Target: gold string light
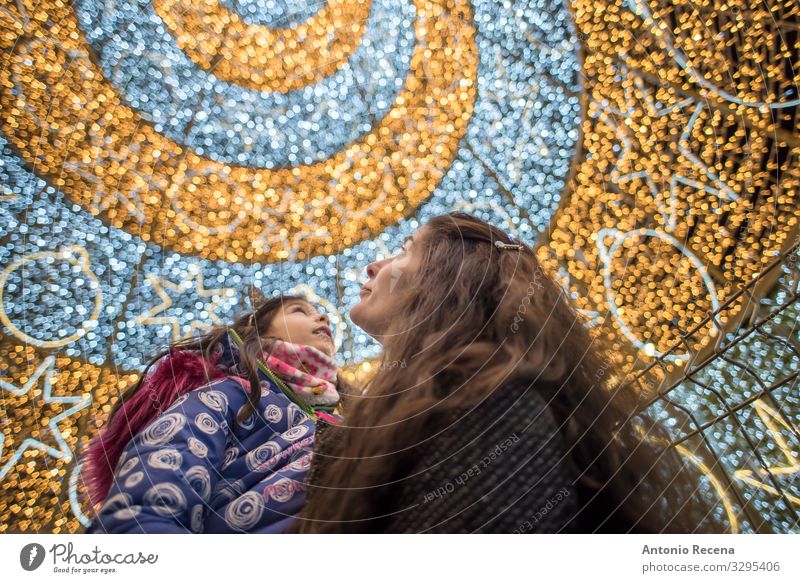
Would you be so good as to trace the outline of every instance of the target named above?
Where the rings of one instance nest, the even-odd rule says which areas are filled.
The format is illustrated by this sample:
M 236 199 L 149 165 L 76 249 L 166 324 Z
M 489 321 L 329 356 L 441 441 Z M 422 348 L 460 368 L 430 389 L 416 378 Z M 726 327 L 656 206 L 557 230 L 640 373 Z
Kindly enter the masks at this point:
M 190 1 L 186 0 L 155 0 L 154 8 L 177 41 L 180 48 L 195 62 L 218 77 L 235 84 L 260 90 L 287 92 L 305 87 L 340 69 L 359 45 L 367 22 L 371 5 L 371 0 L 331 0 L 317 14 L 295 27 L 270 28 L 244 22 L 241 17 L 215 0 Z
M 554 273 L 563 265 L 579 307 L 611 316 L 602 333 L 610 333 L 620 351 L 632 342 L 648 356 L 660 355 L 742 283 L 764 268 L 785 245 L 797 223 L 800 141 L 796 79 L 787 75 L 798 59 L 797 35 L 781 36 L 782 27 L 797 25 L 800 8 L 793 2 L 775 3 L 770 10 L 737 2 L 722 7 L 708 3 L 683 7 L 636 0 L 631 11 L 630 3 L 574 1 L 576 22 L 585 46 L 584 73 L 587 115 L 583 123 L 584 140 L 564 205 L 558 212 L 549 242 L 539 248 L 539 256 Z M 702 345 L 714 339 L 715 332 L 711 323 L 691 340 Z
M 602 329 L 626 355 L 634 336 L 642 353 L 657 355 L 775 256 L 797 225 L 800 140 L 796 107 L 770 107 L 796 98 L 797 37 L 785 33 L 798 23 L 798 5 L 790 0 L 752 7 L 743 1 L 675 6 L 667 3 L 572 0 L 571 6 L 582 43 L 585 113 L 574 174 L 539 256 L 554 274 L 561 268 L 580 308 L 607 316 L 613 303 L 615 314 Z M 58 0 L 40 4 L 23 0 L 29 18 L 10 5 L 0 15 L 0 101 L 2 130 L 27 164 L 76 203 L 110 224 L 169 249 L 208 259 L 278 261 L 290 255 L 277 241 L 303 241 L 297 257 L 331 253 L 373 235 L 412 211 L 426 198 L 448 167 L 470 119 L 477 94 L 478 51 L 468 2 L 416 2 L 415 47 L 404 86 L 380 123 L 337 156 L 293 168 L 257 169 L 223 163 L 171 141 L 128 106 L 85 51 L 86 42 L 71 4 Z M 358 47 L 364 31 L 359 16 L 371 3 L 332 1 L 303 25 L 282 30 L 286 46 L 272 45 L 274 30 L 245 22 L 213 0 L 206 0 L 181 18 L 175 15 L 187 5 L 183 0 L 156 0 L 153 6 L 188 58 L 213 74 L 242 87 L 288 92 L 337 72 Z M 0 532 L 74 532 L 83 509 L 71 499 L 75 463 L 28 447 L 0 483 Z M 51 367 L 55 397 L 92 392 L 92 404 L 57 422 L 70 451 L 79 452 L 120 395 L 139 375 L 57 352 Z M 0 468 L 27 438 L 48 440 L 47 422 L 77 405 L 43 399 L 43 384 L 36 381 L 25 394 L 2 395 L 5 440 Z M 21 390 L 52 354 L 3 335 L 0 339 L 0 379 Z M 343 373 L 351 380 L 366 376 L 376 363 L 367 361 Z M 707 342 L 714 336 L 711 324 L 696 336 Z M 692 257 L 704 264 L 705 278 Z
M 469 121 L 476 93 L 477 55 L 469 5 L 461 0 L 416 1 L 415 44 L 408 78 L 386 116 L 367 134 L 327 160 L 305 165 L 271 170 L 224 164 L 187 150 L 157 132 L 126 105 L 88 57 L 77 20 L 70 6 L 56 1 L 39 8 L 23 3 L 38 18 L 28 22 L 12 8 L 0 15 L 0 39 L 4 57 L 0 80 L 0 103 L 4 113 L 1 126 L 25 159 L 77 202 L 95 214 L 102 212 L 111 224 L 164 247 L 210 259 L 273 261 L 295 256 L 299 258 L 332 253 L 380 231 L 427 199 L 448 167 Z

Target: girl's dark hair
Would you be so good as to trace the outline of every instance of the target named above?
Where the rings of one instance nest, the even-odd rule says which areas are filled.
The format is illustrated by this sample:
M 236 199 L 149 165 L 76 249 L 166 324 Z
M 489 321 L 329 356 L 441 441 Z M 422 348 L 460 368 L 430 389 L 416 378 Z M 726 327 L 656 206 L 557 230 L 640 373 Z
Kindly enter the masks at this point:
M 636 428 L 630 421 L 637 411 L 639 392 L 612 367 L 613 359 L 600 348 L 600 338 L 592 338 L 561 287 L 545 273 L 532 249 L 498 249 L 495 243 L 515 244 L 504 232 L 468 214 L 457 212 L 433 218 L 417 234 L 412 252 L 420 258 L 419 267 L 402 286 L 395 286 L 389 328 L 382 332 L 383 360 L 361 394 L 350 399 L 342 426 L 325 428 L 330 450 L 313 458 L 315 484 L 310 484 L 307 503 L 293 529 L 300 532 L 373 529 L 378 517 L 392 507 L 392 483 L 404 478 L 409 452 L 439 432 L 438 416 L 454 409 L 472 408 L 515 377 L 533 381 L 533 388 L 546 400 L 558 420 L 577 487 L 587 491 L 595 502 L 585 507 L 578 529 L 604 520 L 589 515 L 597 511 L 629 525 L 632 530 L 690 532 L 714 527 L 708 519 L 709 511 L 697 497 L 698 477 L 689 471 L 674 450 L 656 449 L 652 436 L 664 437 L 660 426 L 643 415 L 636 415 Z M 382 365 L 393 362 L 405 362 L 405 368 Z
M 215 366 L 220 343 L 230 329 L 234 330 L 244 343 L 238 351 L 239 369 L 246 373 L 250 386 L 247 403 L 237 415 L 236 422 L 243 422 L 257 409 L 261 396 L 260 380 L 256 363 L 259 353 L 271 349 L 271 342 L 265 335 L 281 307 L 289 303 L 309 301 L 300 295 L 280 295 L 267 299 L 260 294 L 254 294 L 255 309 L 238 316 L 232 324 L 218 326 L 199 336 L 177 341 L 151 358 L 136 383 L 123 393 L 114 405 L 105 425 L 86 449 L 86 479 L 92 504 L 96 505 L 104 500 L 111 486 L 114 470 L 126 445 L 160 413 L 169 407 L 182 393 L 197 387 L 188 383 L 183 365 L 197 367 L 197 357 L 189 361 L 180 358 L 185 350 L 201 357 L 200 366 L 196 373 L 210 381 L 222 374 Z M 164 390 L 151 390 L 154 379 L 149 370 L 165 358 L 163 365 L 155 370 L 163 377 L 154 382 L 165 384 Z M 337 387 L 342 395 L 352 392 L 352 388 L 340 376 Z
M 232 324 L 214 327 L 204 334 L 175 342 L 151 358 L 137 382 L 121 396 L 112 409 L 108 421 L 113 420 L 118 411 L 141 389 L 150 369 L 164 357 L 179 350 L 189 350 L 195 352 L 211 363 L 216 348 L 230 329 L 234 330 L 244 342 L 238 352 L 241 365 L 247 371 L 250 388 L 248 407 L 236 418 L 239 423 L 249 416 L 258 405 L 260 398 L 260 380 L 257 373 L 256 361 L 258 354 L 265 350 L 264 331 L 269 329 L 275 316 L 283 305 L 297 301 L 308 301 L 303 296 L 279 295 L 260 302 L 252 312 L 248 312 L 237 317 Z M 159 403 L 162 410 L 168 408 L 171 403 Z

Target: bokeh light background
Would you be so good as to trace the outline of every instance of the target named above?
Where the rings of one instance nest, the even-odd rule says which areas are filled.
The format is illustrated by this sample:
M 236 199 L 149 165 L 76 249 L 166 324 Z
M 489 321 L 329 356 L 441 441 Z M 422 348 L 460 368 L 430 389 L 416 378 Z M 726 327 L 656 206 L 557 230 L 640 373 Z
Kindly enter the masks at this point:
M 340 362 L 354 378 L 368 374 L 379 347 L 348 321 L 368 262 L 390 253 L 428 217 L 457 209 L 475 213 L 537 248 L 541 260 L 575 301 L 590 328 L 615 343 L 622 370 L 656 359 L 666 380 L 740 325 L 741 301 L 670 349 L 797 238 L 800 133 L 798 84 L 800 9 L 795 1 L 670 3 L 651 0 L 320 0 L 5 0 L 0 9 L 0 349 L 0 532 L 75 532 L 85 520 L 77 454 L 155 349 L 247 310 L 246 288 L 304 293 L 329 311 L 335 325 Z M 800 507 L 800 427 L 798 309 L 792 306 L 764 333 L 704 369 L 703 391 L 696 379 L 670 394 L 676 404 L 713 420 L 729 399 L 758 392 L 759 384 L 789 378 L 780 391 L 740 411 L 741 426 L 724 421 L 708 428 L 701 443 L 685 440 L 680 453 L 704 473 L 705 487 L 732 532 L 797 532 Z M 758 302 L 775 306 L 796 295 L 791 269 L 785 267 L 760 285 Z M 683 427 L 667 402 L 658 410 L 677 437 Z

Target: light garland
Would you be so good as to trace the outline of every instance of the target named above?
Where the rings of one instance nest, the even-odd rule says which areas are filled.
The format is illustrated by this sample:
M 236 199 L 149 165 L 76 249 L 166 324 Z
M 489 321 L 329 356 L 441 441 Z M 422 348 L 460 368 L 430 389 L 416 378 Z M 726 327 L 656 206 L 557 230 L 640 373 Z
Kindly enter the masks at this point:
M 109 10 L 95 0 L 21 2 L 0 9 L 0 254 L 1 388 L 4 422 L 0 455 L 0 531 L 72 532 L 85 517 L 75 456 L 152 353 L 168 342 L 230 318 L 244 308 L 244 290 L 253 283 L 268 293 L 301 291 L 330 312 L 347 378 L 368 374 L 380 348 L 345 317 L 356 302 L 366 263 L 387 254 L 430 217 L 459 208 L 489 220 L 537 249 L 542 262 L 563 284 L 592 329 L 609 336 L 622 355 L 662 356 L 681 335 L 771 260 L 797 226 L 798 148 L 797 85 L 787 74 L 798 49 L 781 43 L 781 23 L 798 23 L 798 6 L 788 0 L 766 9 L 736 2 L 681 7 L 638 0 L 632 2 L 453 0 L 333 0 L 296 11 L 272 0 L 205 0 L 190 5 L 183 0 L 155 0 L 151 5 L 122 0 Z M 710 436 L 723 452 L 723 463 L 775 530 L 787 529 L 790 507 L 770 514 L 769 504 L 799 495 L 790 485 L 783 496 L 740 456 L 743 438 L 726 425 Z M 775 452 L 796 451 L 781 421 L 798 424 L 796 401 L 783 410 L 758 405 L 753 436 L 773 437 Z M 667 361 L 678 368 L 721 332 L 712 322 Z M 706 492 L 719 491 L 712 460 L 687 444 L 680 454 L 709 477 Z M 717 515 L 735 530 L 755 530 L 734 499 L 724 499 Z M 689 386 L 677 396 L 699 412 L 715 403 Z M 759 366 L 776 370 L 795 361 L 758 357 Z M 710 378 L 742 392 L 747 386 L 732 379 Z M 772 350 L 762 338 L 751 349 L 760 356 Z M 793 467 L 773 456 L 774 467 Z

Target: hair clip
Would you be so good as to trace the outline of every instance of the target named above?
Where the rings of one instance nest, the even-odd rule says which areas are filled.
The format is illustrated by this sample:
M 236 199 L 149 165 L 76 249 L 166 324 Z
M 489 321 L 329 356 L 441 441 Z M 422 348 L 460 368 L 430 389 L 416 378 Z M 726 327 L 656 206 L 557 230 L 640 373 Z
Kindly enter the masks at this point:
M 502 242 L 498 240 L 494 242 L 495 246 L 499 249 L 503 250 L 504 249 L 513 249 L 520 250 L 524 247 L 523 246 L 519 244 L 507 244 Z

